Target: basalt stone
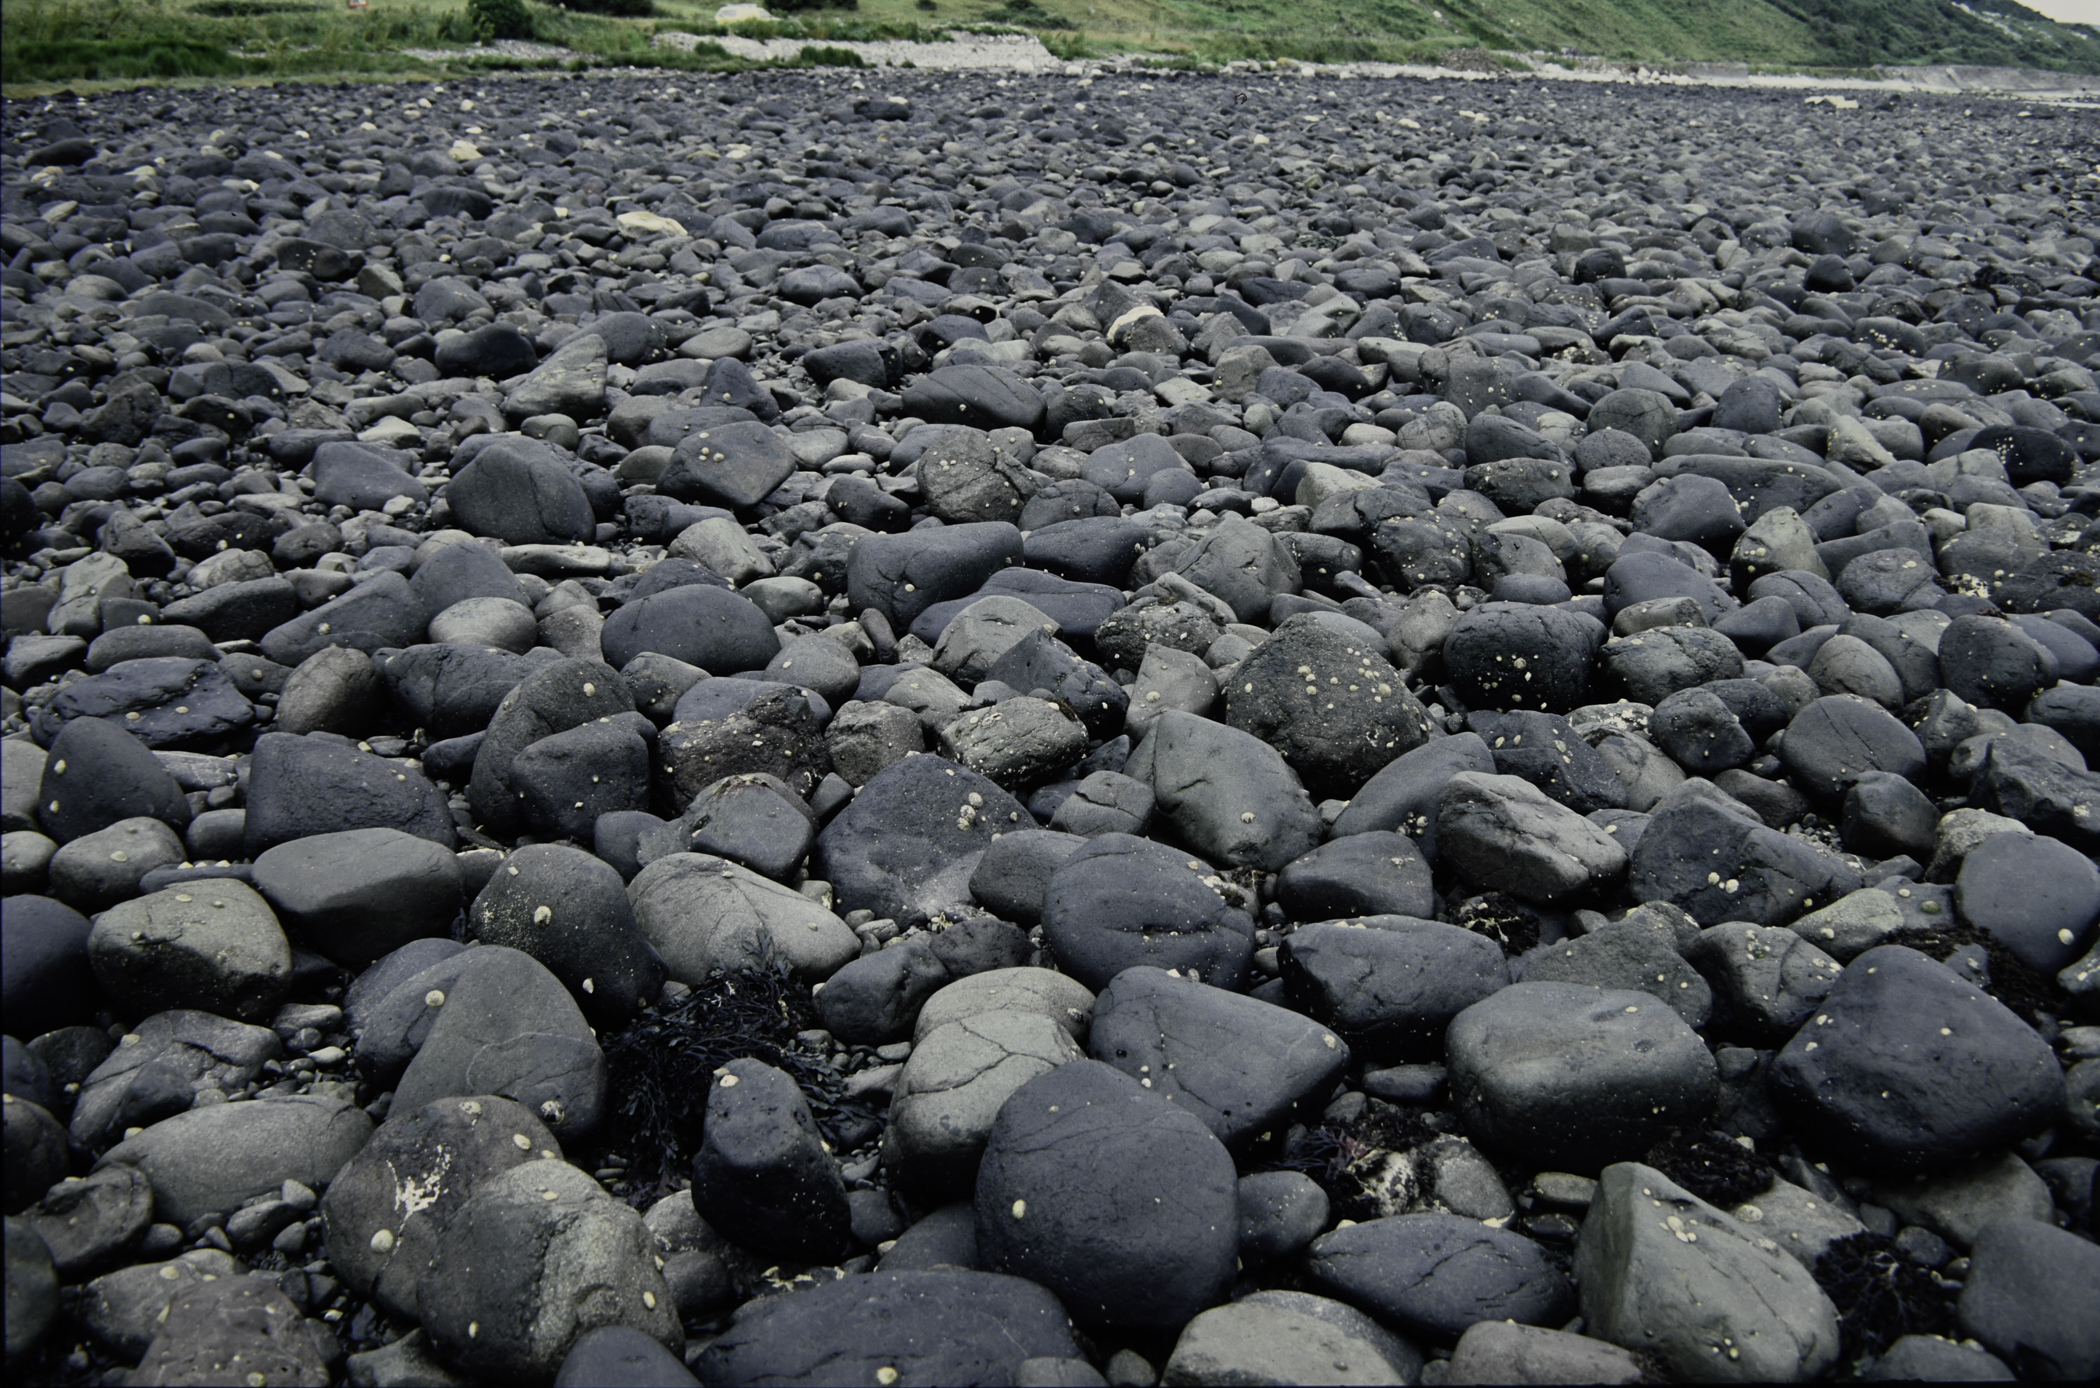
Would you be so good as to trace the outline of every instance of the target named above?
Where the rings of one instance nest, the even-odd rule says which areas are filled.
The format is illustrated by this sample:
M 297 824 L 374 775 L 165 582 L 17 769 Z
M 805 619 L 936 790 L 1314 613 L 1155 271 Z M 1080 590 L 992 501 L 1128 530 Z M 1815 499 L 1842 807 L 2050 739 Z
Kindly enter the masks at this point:
M 1043 423 L 1045 406 L 1040 393 L 1012 373 L 990 366 L 948 366 L 926 374 L 905 390 L 905 409 L 930 423 L 965 424 L 985 430 L 1013 427 L 1035 432 Z
M 417 1286 L 417 1300 L 422 1326 L 442 1358 L 466 1372 L 528 1383 L 550 1383 L 578 1340 L 592 1330 L 617 1324 L 642 1332 L 667 1347 L 680 1343 L 677 1311 L 654 1258 L 654 1242 L 640 1215 L 604 1192 L 590 1177 L 561 1161 L 533 1161 L 483 1181 L 453 1216 Z
M 805 859 L 818 826 L 814 814 L 795 792 L 777 778 L 763 773 L 748 773 L 724 778 L 698 793 L 681 817 L 639 846 L 645 863 L 670 852 L 688 851 L 725 857 L 775 880 L 788 880 Z
M 879 916 L 912 923 L 970 901 L 969 884 L 981 855 L 997 835 L 1037 827 L 1024 806 L 986 778 L 939 757 L 924 754 L 891 764 L 867 783 L 849 806 L 830 821 L 818 838 L 811 862 L 812 872 L 831 882 L 842 908 L 873 910 Z
M 1286 939 L 1278 954 L 1286 994 L 1294 1006 L 1337 1030 L 1357 1050 L 1379 1060 L 1431 1054 L 1453 1017 L 1509 985 L 1509 969 L 1498 946 L 1482 934 L 1440 922 L 1390 915 L 1303 925 Z
M 85 718 L 103 719 L 132 734 L 147 746 L 158 749 L 207 742 L 247 727 L 255 719 L 252 707 L 216 660 L 181 656 L 156 656 L 123 661 L 68 686 L 32 718 L 33 735 L 48 745 L 69 722 Z
M 257 740 L 248 781 L 242 844 L 252 858 L 278 845 L 309 836 L 365 828 L 392 828 L 450 849 L 457 841 L 444 798 L 412 763 L 400 763 L 321 738 L 266 734 Z
M 1227 723 L 1277 748 L 1316 793 L 1349 793 L 1379 768 L 1428 740 L 1429 720 L 1380 650 L 1335 631 L 1311 613 L 1289 618 L 1237 670 L 1227 690 Z
M 702 680 L 680 697 L 673 719 L 657 738 L 656 797 L 665 813 L 682 813 L 705 788 L 730 775 L 764 774 L 778 779 L 796 796 L 809 797 L 832 770 L 824 729 L 821 702 L 800 688 L 766 681 Z
M 285 1095 L 244 1103 L 211 1104 L 169 1117 L 125 1139 L 103 1156 L 102 1166 L 123 1164 L 141 1171 L 153 1185 L 157 1217 L 182 1225 L 208 1214 L 230 1215 L 258 1195 L 278 1193 L 288 1180 L 324 1191 L 337 1173 L 367 1142 L 375 1126 L 363 1111 L 345 1101 L 313 1095 Z
M 1718 621 L 1736 606 L 1716 581 L 1672 554 L 1649 551 L 1628 553 L 1613 562 L 1607 571 L 1604 595 L 1606 611 L 1613 620 L 1627 607 L 1664 598 L 1687 597 L 1697 604 L 1708 625 Z
M 1066 970 L 1097 991 L 1125 969 L 1141 964 L 1185 970 L 1216 986 L 1233 989 L 1243 984 L 1252 950 L 1253 921 L 1241 903 L 1244 894 L 1222 882 L 1209 866 L 1160 844 L 1114 832 L 1094 839 L 1067 858 L 1048 881 L 1042 911 L 1044 939 Z
M 1275 596 L 1299 592 L 1303 576 L 1293 553 L 1268 532 L 1236 516 L 1230 515 L 1194 540 L 1171 540 L 1148 551 L 1133 570 L 1133 577 L 1151 580 L 1173 573 L 1228 605 L 1240 622 L 1263 620 Z
M 663 961 L 640 932 L 620 873 L 587 852 L 562 845 L 534 844 L 515 851 L 474 900 L 467 921 L 477 940 L 512 947 L 537 959 L 569 987 L 588 1017 L 601 1027 L 617 1027 L 657 998 L 666 976 Z
M 1925 770 L 1925 752 L 1916 734 L 1888 712 L 1854 695 L 1831 695 L 1817 699 L 1790 721 L 1780 750 L 1782 759 L 1797 781 L 1813 793 L 1836 797 L 1863 774 L 1880 771 L 1913 780 Z
M 329 442 L 321 444 L 313 456 L 315 499 L 325 506 L 346 505 L 354 511 L 382 509 L 393 497 L 406 497 L 420 505 L 428 496 L 427 488 L 407 472 L 403 464 L 409 457 L 398 450 L 351 442 Z
M 1077 760 L 1087 745 L 1084 726 L 1058 702 L 1025 696 L 1003 700 L 993 708 L 965 712 L 941 725 L 938 736 L 942 750 L 959 764 L 981 773 L 1001 785 L 1016 788 L 1037 784 Z
M 1977 1240 L 1959 1304 L 1959 1325 L 2021 1371 L 2019 1375 L 2073 1381 L 2100 1373 L 2100 1340 L 2093 1331 L 2100 1263 L 2091 1244 L 2066 1231 L 2032 1220 L 2006 1220 L 1987 1227 Z
M 1360 789 L 1336 822 L 1332 833 L 1337 837 L 1381 831 L 1398 831 L 1415 840 L 1427 860 L 1435 861 L 1435 825 L 1442 794 L 1450 778 L 1463 770 L 1491 774 L 1497 770 L 1492 751 L 1477 734 L 1469 732 L 1434 740 L 1388 764 Z
M 99 916 L 87 943 L 98 981 L 122 1006 L 146 1014 L 184 1003 L 253 1022 L 270 1018 L 292 984 L 292 956 L 283 929 L 265 900 L 243 881 L 214 877 L 113 905 Z
M 2100 847 L 2100 835 L 2090 826 L 2090 808 L 2100 790 L 2100 776 L 2072 769 L 2051 755 L 2012 736 L 1994 738 L 1971 787 L 1970 806 L 2004 815 L 2087 852 Z
M 1489 708 L 1538 708 L 1560 712 L 1583 704 L 1594 662 L 1605 635 L 1601 624 L 1588 615 L 1564 609 L 1522 604 L 1489 602 L 1461 615 L 1443 644 L 1443 658 L 1453 684 L 1470 705 Z
M 151 1185 L 138 1171 L 118 1164 L 99 1169 L 85 1178 L 59 1182 L 22 1216 L 48 1244 L 56 1270 L 72 1279 L 104 1267 L 144 1234 L 154 1211 Z
M 562 1156 L 558 1143 L 533 1113 L 505 1097 L 484 1095 L 448 1098 L 390 1117 L 332 1182 L 320 1207 L 325 1224 L 329 1262 L 350 1287 L 397 1316 L 415 1316 L 417 1281 L 428 1266 L 451 1219 L 482 1182 L 527 1162 Z
M 604 1102 L 605 1062 L 595 1037 L 569 992 L 544 966 L 519 951 L 488 944 L 437 966 L 447 974 L 446 985 L 414 991 L 418 978 L 405 982 L 398 1019 L 387 1024 L 410 1037 L 424 1031 L 396 1088 L 396 1104 L 411 1110 L 455 1094 L 495 1094 L 515 1101 L 538 1114 L 558 1138 L 585 1133 L 597 1123 Z
M 202 1091 L 237 1092 L 260 1075 L 263 1065 L 283 1053 L 279 1038 L 271 1030 L 203 1012 L 177 1008 L 146 1017 L 78 1081 L 80 1086 L 68 1127 L 74 1140 L 89 1150 L 103 1150 L 131 1129 L 144 1128 L 192 1108 Z
M 189 808 L 174 780 L 142 741 L 115 723 L 94 717 L 69 721 L 52 740 L 41 766 L 41 783 L 35 790 L 35 821 L 60 844 L 128 819 L 148 816 L 179 827 L 190 819 Z M 10 778 L 21 773 L 11 766 Z
M 1742 656 L 1732 641 L 1721 633 L 1702 627 L 1675 626 L 1656 628 L 1606 643 L 1600 653 L 1599 666 L 1635 701 L 1657 706 L 1677 691 L 1716 681 L 1738 678 L 1743 674 Z
M 75 839 L 52 854 L 46 866 L 50 894 L 85 912 L 101 912 L 139 895 L 146 875 L 157 869 L 173 866 L 184 858 L 184 845 L 169 827 L 156 819 L 138 818 L 121 821 L 95 833 Z
M 822 1263 L 842 1258 L 852 1247 L 851 1223 L 843 1183 L 817 1130 L 808 1105 L 792 1076 L 750 1058 L 731 1061 L 717 1074 L 708 1097 L 705 1137 L 692 1165 L 694 1209 L 729 1239 L 767 1257 Z
M 559 732 L 531 743 L 513 758 L 507 779 L 520 795 L 523 823 L 534 836 L 582 841 L 590 838 L 601 815 L 642 810 L 649 804 L 651 748 L 642 733 L 655 730 L 640 713 L 626 713 Z
M 723 859 L 696 853 L 672 853 L 649 863 L 627 886 L 640 932 L 661 956 L 670 978 L 694 987 L 705 982 L 713 971 L 757 968 L 771 958 L 812 983 L 828 977 L 860 953 L 860 943 L 851 930 L 821 903 Z
M 1857 872 L 1836 855 L 1708 799 L 1688 799 L 1658 810 L 1632 853 L 1627 885 L 1639 901 L 1669 901 L 1706 925 L 1739 919 L 1762 925 L 1783 925 L 1801 913 L 1826 905 L 1863 885 Z
M 1106 737 L 1123 725 L 1131 696 L 1101 667 L 1082 658 L 1050 632 L 1031 631 L 1008 649 L 986 670 L 986 677 L 1025 692 L 1044 690 L 1075 713 L 1092 736 Z
M 1621 921 L 1593 930 L 1573 941 L 1544 946 L 1526 957 L 1523 976 L 1526 981 L 1582 983 L 1603 988 L 1646 992 L 1668 1004 L 1693 1028 L 1704 1028 L 1712 1013 L 1714 997 L 1709 983 L 1680 956 L 1669 935 L 1642 921 Z M 1788 933 L 1787 938 L 1793 944 L 1805 943 Z
M 1485 1321 L 1509 1321 L 1530 1326 L 1561 1321 L 1574 1306 L 1574 1290 L 1541 1245 L 1515 1232 L 1447 1213 L 1417 1213 L 1367 1221 L 1321 1236 L 1307 1252 L 1307 1271 L 1314 1284 L 1394 1325 L 1433 1342 L 1452 1342 L 1473 1325 Z
M 978 1249 L 988 1269 L 1025 1277 L 1049 1289 L 1083 1323 L 1176 1327 L 1222 1296 L 1233 1275 L 1238 1224 L 1236 1178 L 1227 1150 L 1198 1119 L 1114 1069 L 1094 1061 L 1074 1061 L 1031 1081 L 1008 1098 L 990 1135 L 975 1191 Z
M 733 508 L 749 507 L 773 491 L 795 470 L 795 460 L 785 439 L 759 423 L 727 423 L 696 431 L 676 444 L 670 464 L 656 481 L 658 491 L 677 500 Z
M 2050 975 L 2061 971 L 2082 953 L 2100 916 L 2100 875 L 2086 856 L 2050 837 L 2001 833 L 1986 840 L 1964 858 L 1955 886 L 1955 907 L 1964 920 L 2000 940 L 2029 967 Z
M 1806 1268 L 1757 1232 L 1676 1185 L 1660 1172 L 1631 1161 L 1607 1167 L 1584 1223 L 1575 1268 L 1588 1332 L 1637 1352 L 1656 1355 L 1671 1372 L 1706 1382 L 1793 1382 L 1814 1379 L 1835 1362 L 1839 1349 L 1837 1309 Z
M 747 599 L 719 588 L 688 583 L 629 603 L 607 618 L 602 637 L 606 660 L 617 669 L 648 652 L 668 656 L 699 668 L 722 673 L 763 669 L 780 651 L 779 641 L 763 612 Z
M 97 1006 L 98 990 L 90 965 L 87 942 L 92 927 L 85 916 L 51 897 L 25 894 L 7 897 L 5 930 L 0 933 L 0 950 L 4 950 L 4 963 L 0 963 L 0 1008 L 7 1012 L 10 1025 L 26 1035 L 34 1036 L 89 1020 Z
M 307 613 L 270 630 L 261 639 L 263 654 L 275 663 L 294 669 L 317 651 L 330 646 L 344 646 L 369 653 L 412 646 L 423 638 L 430 613 L 403 576 L 390 571 L 381 573 Z
M 914 939 L 895 949 L 883 949 L 846 963 L 825 982 L 816 1000 L 825 1029 L 849 1044 L 876 1046 L 892 1044 L 910 1037 L 919 1007 L 952 978 L 946 967 L 922 941 Z
M 1447 781 L 1438 802 L 1438 840 L 1441 854 L 1474 881 L 1499 883 L 1524 900 L 1542 902 L 1562 899 L 1617 877 L 1626 868 L 1627 855 L 1617 840 L 1596 825 L 1517 777 L 1463 772 Z
M 507 694 L 539 666 L 535 659 L 509 652 L 461 645 L 425 644 L 380 654 L 373 664 L 390 697 L 419 726 L 436 738 L 457 737 L 486 729 Z
M 8 1092 L 4 1099 L 4 1140 L 0 1145 L 0 1158 L 9 1187 L 4 1209 L 16 1213 L 30 1206 L 39 1194 L 64 1179 L 70 1161 L 65 1129 L 42 1105 Z M 48 1264 L 50 1255 L 47 1249 L 44 1256 Z
M 502 440 L 477 452 L 446 486 L 445 497 L 464 528 L 476 534 L 493 536 L 513 545 L 587 542 L 594 537 L 595 521 L 585 489 L 545 444 L 532 439 Z
M 1162 1382 L 1178 1384 L 1226 1384 L 1247 1376 L 1263 1382 L 1404 1383 L 1415 1377 L 1421 1356 L 1411 1344 L 1383 1328 L 1378 1322 L 1337 1301 L 1295 1291 L 1258 1291 L 1229 1305 L 1200 1314 L 1184 1328 L 1162 1372 Z
M 910 1190 L 931 1200 L 970 1190 L 987 1139 L 1004 1104 L 1016 1090 L 1040 1074 L 1082 1058 L 1083 1053 L 1072 1035 L 1069 1011 L 1055 1017 L 1027 1006 L 1047 999 L 1032 992 L 1020 996 L 996 983 L 976 991 L 974 1002 L 1021 1001 L 1022 1007 L 969 1010 L 975 1003 L 952 998 L 947 1007 L 927 1006 L 915 1031 L 912 1052 L 893 1084 L 893 1095 L 883 1140 L 884 1160 Z M 1092 1001 L 1075 983 L 1071 992 Z M 903 952 L 885 949 L 872 958 Z
M 515 574 L 505 566 L 495 548 L 484 543 L 445 545 L 418 563 L 409 584 L 431 614 L 441 613 L 457 604 L 474 598 L 499 598 L 524 603 L 526 595 Z
M 265 1278 L 230 1278 L 203 1284 L 179 1294 L 168 1304 L 167 1313 L 136 1371 L 143 1382 L 170 1384 L 202 1383 L 231 1374 L 244 1383 L 260 1376 L 266 1382 L 318 1386 L 328 1382 L 328 1361 L 333 1342 L 324 1325 L 304 1319 L 296 1305 Z
M 1435 915 L 1436 901 L 1429 864 L 1415 840 L 1393 831 L 1372 831 L 1339 838 L 1285 866 L 1276 881 L 1276 900 L 1290 918 L 1297 920 L 1329 920 L 1347 916 L 1387 914 L 1427 918 Z
M 1492 752 L 1497 773 L 1525 779 L 1559 803 L 1581 814 L 1627 807 L 1627 787 L 1610 765 L 1559 715 L 1531 712 L 1504 713 L 1476 713 L 1468 716 L 1468 727 L 1487 742 Z
M 960 430 L 942 439 L 920 456 L 914 470 L 931 512 L 947 523 L 1015 521 L 1037 489 L 1037 482 L 1021 460 L 1010 456 L 987 436 L 968 430 Z
M 571 1347 L 554 1379 L 555 1388 L 585 1388 L 589 1385 L 622 1384 L 656 1388 L 695 1388 L 699 1381 L 661 1341 L 634 1327 L 608 1324 L 586 1332 Z M 677 1286 L 671 1285 L 674 1298 L 678 1296 Z
M 1194 1114 L 1227 1146 L 1237 1146 L 1287 1126 L 1294 1112 L 1323 1102 L 1347 1067 L 1350 1050 L 1323 1027 L 1285 1009 L 1146 965 L 1124 970 L 1097 997 L 1088 1043 L 1089 1053 Z
M 875 608 L 897 629 L 909 629 L 916 618 L 933 604 L 977 592 L 995 572 L 1020 563 L 1023 556 L 1020 532 L 1004 521 L 988 521 L 912 531 L 902 535 L 867 535 L 854 545 L 847 573 L 847 596 L 853 609 Z
M 1226 864 L 1276 870 L 1316 846 L 1319 817 L 1297 777 L 1277 751 L 1250 734 L 1177 711 L 1164 712 L 1131 754 L 1123 773 L 1152 787 L 1158 813 L 1177 837 L 1203 856 Z
M 754 1299 L 739 1309 L 729 1329 L 709 1344 L 698 1364 L 706 1383 L 728 1385 L 755 1385 L 820 1377 L 849 1381 L 880 1381 L 886 1369 L 904 1383 L 1023 1382 L 1022 1372 L 1029 1363 L 1082 1362 L 1064 1309 L 1054 1295 L 1027 1279 L 953 1267 L 928 1270 L 887 1270 L 820 1285 L 802 1296 Z
M 536 817 L 532 789 L 520 781 L 517 764 L 528 748 L 557 734 L 634 713 L 631 693 L 616 671 L 605 663 L 588 659 L 567 659 L 544 664 L 525 677 L 499 704 L 475 757 L 468 795 L 478 820 L 502 833 L 514 833 L 537 817 L 549 817 L 557 807 L 552 802 L 540 805 Z M 543 790 L 550 784 L 544 775 L 538 781 Z M 625 803 L 604 808 L 637 808 Z
M 2030 1135 L 2048 1124 L 2062 1102 L 2063 1075 L 2046 1043 L 2012 1012 L 1943 965 L 1900 945 L 1884 945 L 1858 955 L 1771 1065 L 1771 1084 L 1805 1129 L 1838 1156 L 1901 1171 L 1939 1171 Z
M 973 898 L 1006 919 L 1031 927 L 1040 921 L 1049 879 L 1087 840 L 1078 835 L 1037 829 L 1026 829 L 1004 833 L 987 846 L 971 876 L 968 887 Z
M 1649 994 L 1564 983 L 1525 983 L 1509 986 L 1464 1011 L 1452 1022 L 1446 1041 L 1452 1093 L 1470 1132 L 1489 1147 L 1575 1171 L 1592 1171 L 1646 1150 L 1671 1129 L 1699 1119 L 1712 1109 L 1719 1078 L 1713 1057 L 1677 1013 Z
M 1779 1044 L 1813 1013 L 1835 983 L 1841 968 L 1837 960 L 1795 931 L 1731 922 L 1708 928 L 1684 954 L 1712 983 L 1725 1029 L 1761 1045 Z

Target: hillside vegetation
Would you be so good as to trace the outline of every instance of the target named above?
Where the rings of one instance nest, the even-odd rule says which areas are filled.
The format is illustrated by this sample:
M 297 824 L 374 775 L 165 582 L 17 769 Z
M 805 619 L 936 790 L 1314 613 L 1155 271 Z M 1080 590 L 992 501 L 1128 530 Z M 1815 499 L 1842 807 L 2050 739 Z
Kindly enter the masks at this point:
M 1099 41 L 1129 41 L 1211 57 L 1385 58 L 1427 56 L 1454 45 L 1520 52 L 1572 50 L 1585 55 L 1648 61 L 1741 61 L 1754 64 L 1853 68 L 1879 64 L 1954 63 L 2100 71 L 2100 33 L 2087 26 L 2063 26 L 2006 0 L 1718 0 L 936 0 L 941 16 L 1063 26 Z M 925 15 L 912 0 L 860 0 L 863 15 Z
M 1859 72 L 1877 65 L 1955 63 L 2100 73 L 2100 29 L 2056 23 L 2009 0 L 1385 0 L 857 0 L 783 0 L 778 23 L 738 26 L 737 33 L 822 39 L 934 38 L 955 25 L 992 26 L 1034 32 L 1061 57 L 1141 53 L 1200 63 L 1256 60 L 1445 62 L 1460 66 L 1523 65 L 1523 54 L 1650 63 L 1740 61 L 1764 69 Z M 510 33 L 495 32 L 466 0 L 377 0 L 354 11 L 338 0 L 15 0 L 0 10 L 4 80 L 12 92 L 64 82 L 404 75 L 437 70 L 432 60 L 402 50 L 460 48 L 484 38 L 529 36 L 604 61 L 691 69 L 750 66 L 709 44 L 689 53 L 650 45 L 657 31 L 717 32 L 714 0 L 583 0 L 522 6 L 524 24 Z M 486 54 L 466 60 L 484 66 L 552 66 L 555 60 Z

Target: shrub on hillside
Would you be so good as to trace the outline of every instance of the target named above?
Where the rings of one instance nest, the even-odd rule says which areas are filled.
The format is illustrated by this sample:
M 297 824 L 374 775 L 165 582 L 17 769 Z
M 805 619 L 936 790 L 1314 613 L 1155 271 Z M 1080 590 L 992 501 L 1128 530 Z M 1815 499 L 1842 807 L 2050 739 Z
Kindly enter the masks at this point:
M 563 8 L 577 12 L 584 12 L 616 17 L 645 18 L 655 15 L 653 0 L 556 0 Z
M 478 31 L 488 38 L 500 40 L 509 39 L 531 39 L 534 35 L 534 26 L 523 0 L 468 0 L 468 9 Z

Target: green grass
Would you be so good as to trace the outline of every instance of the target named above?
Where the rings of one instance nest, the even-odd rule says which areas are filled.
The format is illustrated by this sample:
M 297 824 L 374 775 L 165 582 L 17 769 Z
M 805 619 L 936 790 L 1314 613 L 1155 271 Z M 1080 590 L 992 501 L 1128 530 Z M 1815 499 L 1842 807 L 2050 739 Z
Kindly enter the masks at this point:
M 10 0 L 0 11 L 0 82 L 11 97 L 68 86 L 91 88 L 145 82 L 257 81 L 306 77 L 392 77 L 437 75 L 445 69 L 526 70 L 564 66 L 561 59 L 523 60 L 469 49 L 481 35 L 464 0 L 375 0 L 362 12 L 306 0 Z M 696 71 L 732 71 L 767 66 L 861 66 L 857 55 L 834 44 L 857 39 L 939 39 L 941 30 L 906 21 L 873 19 L 842 10 L 818 10 L 772 22 L 723 27 L 712 23 L 713 5 L 667 3 L 648 19 L 628 19 L 541 4 L 528 5 L 534 41 L 573 49 L 589 61 Z M 791 63 L 765 64 L 736 57 L 705 41 L 689 52 L 651 44 L 655 33 L 673 30 L 710 35 L 819 40 Z M 400 51 L 405 48 L 458 51 L 442 65 Z
M 1155 53 L 1217 63 L 1239 59 L 1323 62 L 1358 60 L 1432 62 L 1451 49 L 1485 48 L 1505 52 L 1560 52 L 1654 64 L 1691 61 L 1741 61 L 1785 70 L 1858 69 L 1876 64 L 1956 62 L 2100 72 L 2100 33 L 2091 26 L 2058 26 L 2008 0 L 1972 0 L 1973 15 L 1949 0 L 937 0 L 930 14 L 915 0 L 860 0 L 859 16 L 873 21 L 925 21 L 940 27 L 994 22 L 1037 32 L 1055 52 L 1065 42 L 1075 57 L 1096 53 Z
M 1437 62 L 1480 66 L 1484 49 L 1508 66 L 1522 66 L 1513 53 L 1572 54 L 1656 65 L 1695 61 L 1738 61 L 1762 71 L 1860 73 L 1882 64 L 1967 63 L 2100 73 L 2100 28 L 2053 24 L 2007 0 L 1858 0 L 929 0 L 859 0 L 858 8 L 809 10 L 725 28 L 712 20 L 718 0 L 655 0 L 653 17 L 629 18 L 530 4 L 534 37 L 585 54 L 585 61 L 710 71 L 757 67 L 708 44 L 690 53 L 650 45 L 657 32 L 808 40 L 833 51 L 806 56 L 798 65 L 845 64 L 841 43 L 874 40 L 936 41 L 953 28 L 1032 33 L 1064 59 L 1138 53 L 1169 66 L 1210 66 L 1238 60 Z M 448 66 L 531 67 L 543 64 L 465 53 L 443 65 L 408 56 L 401 48 L 463 49 L 478 36 L 465 0 L 374 0 L 366 10 L 349 11 L 337 0 L 10 0 L 0 8 L 0 81 L 12 97 L 66 85 L 434 75 Z

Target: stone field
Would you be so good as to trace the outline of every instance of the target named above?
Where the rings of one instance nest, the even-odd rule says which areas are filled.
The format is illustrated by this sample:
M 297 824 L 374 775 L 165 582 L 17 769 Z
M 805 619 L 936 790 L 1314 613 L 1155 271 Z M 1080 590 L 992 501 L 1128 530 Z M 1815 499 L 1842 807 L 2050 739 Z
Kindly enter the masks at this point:
M 2100 123 L 2091 109 L 1986 99 L 1488 80 L 835 69 L 707 77 L 635 70 L 389 85 L 153 90 L 9 102 L 0 134 L 6 1362 L 21 1384 L 1361 1384 L 2076 1379 L 2100 1377 L 2100 774 Z

